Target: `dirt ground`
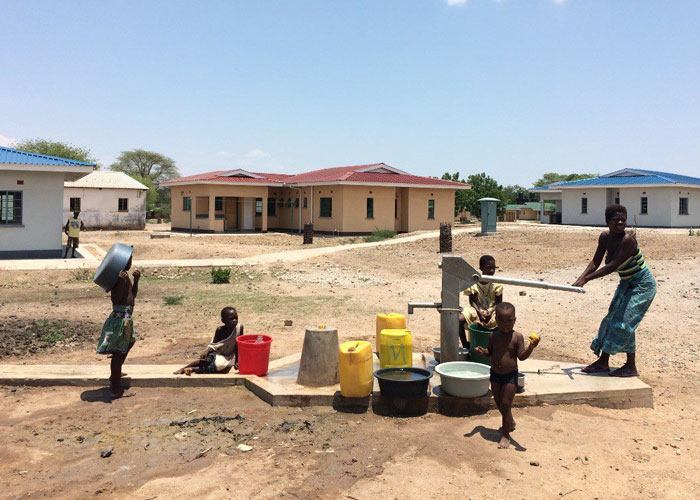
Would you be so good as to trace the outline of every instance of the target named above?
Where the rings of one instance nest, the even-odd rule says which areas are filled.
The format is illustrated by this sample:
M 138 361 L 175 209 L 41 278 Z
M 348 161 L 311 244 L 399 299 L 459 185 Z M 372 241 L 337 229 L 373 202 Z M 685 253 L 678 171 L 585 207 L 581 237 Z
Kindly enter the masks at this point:
M 80 244 L 88 243 L 97 245 L 106 252 L 116 241 L 134 246 L 134 259 L 143 259 L 242 258 L 262 254 L 302 248 L 302 234 L 281 233 L 219 234 L 214 235 L 200 234 L 172 233 L 170 238 L 151 239 L 151 232 L 169 232 L 170 224 L 147 224 L 146 231 L 81 231 Z M 332 237 L 315 235 L 312 245 L 304 245 L 304 248 L 322 247 L 363 241 L 361 237 Z
M 500 416 L 494 411 L 464 419 L 432 414 L 408 419 L 338 412 L 330 408 L 271 408 L 243 388 L 134 389 L 135 396 L 110 402 L 104 388 L 0 388 L 3 411 L 0 415 L 0 498 L 235 498 L 363 499 L 488 498 L 559 499 L 696 498 L 700 483 L 696 471 L 700 459 L 698 425 L 700 354 L 700 239 L 678 230 L 639 229 L 639 245 L 660 285 L 657 297 L 637 333 L 638 364 L 642 379 L 654 388 L 654 409 L 613 410 L 571 405 L 515 409 L 517 446 L 505 451 L 496 449 Z M 374 248 L 354 249 L 310 261 L 234 269 L 231 284 L 213 285 L 206 269 L 149 269 L 143 277 L 134 316 L 138 341 L 126 363 L 183 363 L 201 352 L 219 322 L 218 311 L 225 305 L 235 305 L 248 332 L 272 335 L 274 358 L 300 351 L 305 325 L 320 322 L 337 326 L 341 339 L 374 339 L 374 315 L 378 312 L 405 311 L 408 300 L 439 300 L 440 282 L 438 244 L 435 239 Z M 77 271 L 3 272 L 0 293 L 0 339 L 16 338 L 12 348 L 0 351 L 1 363 L 100 363 L 108 370 L 107 361 L 93 352 L 100 324 L 109 310 L 109 298 Z M 454 251 L 475 264 L 482 253 L 493 254 L 503 275 L 563 283 L 574 282 L 592 255 L 599 229 L 517 225 L 500 225 L 498 235 L 483 238 L 468 234 L 454 236 Z M 587 283 L 585 295 L 505 286 L 505 298 L 517 306 L 517 330 L 542 334 L 536 358 L 588 363 L 594 359 L 588 347 L 617 284 L 613 276 Z M 439 314 L 419 309 L 409 320 L 415 351 L 427 351 L 439 342 Z M 260 239 L 260 254 L 277 235 L 241 236 Z M 220 235 L 195 238 L 214 247 Z M 623 364 L 622 355 L 612 358 L 615 365 Z M 91 340 L 84 332 L 95 325 Z

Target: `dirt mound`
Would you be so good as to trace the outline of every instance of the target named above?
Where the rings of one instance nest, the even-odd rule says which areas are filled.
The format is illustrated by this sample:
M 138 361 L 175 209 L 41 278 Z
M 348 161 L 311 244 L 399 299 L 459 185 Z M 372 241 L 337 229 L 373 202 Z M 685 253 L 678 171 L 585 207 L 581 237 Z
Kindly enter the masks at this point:
M 75 322 L 42 318 L 33 320 L 14 318 L 0 318 L 0 359 L 15 356 L 25 356 L 54 349 L 74 349 L 96 341 L 101 329 L 101 325 L 95 322 L 81 321 Z

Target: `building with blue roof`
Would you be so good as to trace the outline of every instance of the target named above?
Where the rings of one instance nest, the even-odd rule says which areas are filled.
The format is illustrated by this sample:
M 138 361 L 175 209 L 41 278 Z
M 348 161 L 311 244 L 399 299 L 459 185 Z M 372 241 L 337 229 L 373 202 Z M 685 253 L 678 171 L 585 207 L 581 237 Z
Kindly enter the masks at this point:
M 646 227 L 700 227 L 700 178 L 659 171 L 636 169 L 622 169 L 602 176 L 574 181 L 556 183 L 532 190 L 539 194 L 540 202 L 554 202 L 556 207 L 554 216 L 543 218 L 542 222 L 598 226 L 605 225 L 604 214 L 605 208 L 611 204 L 616 203 L 626 206 L 628 213 L 628 224 Z
M 32 258 L 61 257 L 63 216 L 63 198 L 64 182 L 77 180 L 93 171 L 96 165 L 63 158 L 33 153 L 0 146 L 0 258 Z

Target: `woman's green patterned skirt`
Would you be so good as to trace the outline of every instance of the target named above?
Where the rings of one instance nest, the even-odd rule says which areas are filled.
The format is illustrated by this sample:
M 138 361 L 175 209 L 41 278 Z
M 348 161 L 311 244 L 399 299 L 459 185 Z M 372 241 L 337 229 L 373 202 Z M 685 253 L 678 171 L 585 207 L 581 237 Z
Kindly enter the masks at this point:
M 644 268 L 628 279 L 621 279 L 610 305 L 607 316 L 602 320 L 598 333 L 591 344 L 591 348 L 598 357 L 603 352 L 612 355 L 622 352 L 627 353 L 636 353 L 636 347 L 635 332 L 656 295 L 657 287 L 656 281 L 648 268 Z
M 131 315 L 132 308 L 129 306 L 113 306 L 113 311 L 104 323 L 97 347 L 97 353 L 102 354 L 127 353 L 135 341 L 134 335 L 133 322 Z

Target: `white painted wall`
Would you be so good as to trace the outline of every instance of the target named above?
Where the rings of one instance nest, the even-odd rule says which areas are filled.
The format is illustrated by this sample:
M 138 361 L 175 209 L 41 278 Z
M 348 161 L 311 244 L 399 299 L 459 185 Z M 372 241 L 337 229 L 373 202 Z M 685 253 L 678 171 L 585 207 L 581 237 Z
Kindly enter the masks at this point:
M 606 190 L 598 188 L 594 189 L 587 188 L 587 189 L 562 189 L 562 224 L 579 225 L 605 225 L 605 221 L 604 214 L 606 206 Z M 588 209 L 586 214 L 581 214 L 581 198 L 588 198 Z
M 683 188 L 675 187 L 670 189 L 670 193 L 669 197 L 671 206 L 670 212 L 671 216 L 671 225 L 674 227 L 692 227 L 696 228 L 700 227 L 700 187 L 694 188 Z M 688 198 L 688 215 L 679 215 L 679 200 L 682 196 Z
M 627 208 L 628 214 L 628 226 L 636 225 L 642 227 L 670 227 L 672 224 L 671 216 L 672 196 L 673 189 L 665 187 L 632 187 L 628 188 L 621 188 L 614 193 L 619 193 L 620 203 Z M 641 214 L 641 197 L 647 197 L 648 201 L 648 214 Z M 676 212 L 678 209 L 678 200 L 676 199 Z
M 7 251 L 61 251 L 61 216 L 64 176 L 64 172 L 40 172 L 12 171 L 2 170 L 0 174 L 0 190 L 22 191 L 22 200 L 23 206 L 21 227 L 12 227 L 0 225 L 0 252 Z M 22 186 L 17 184 L 17 180 L 23 180 Z
M 130 189 L 94 188 L 85 188 L 65 187 L 63 198 L 63 223 L 71 216 L 70 207 L 70 198 L 81 198 L 81 212 L 80 216 L 87 230 L 98 229 L 145 229 L 147 191 Z M 118 198 L 128 198 L 128 212 L 118 212 Z
M 636 225 L 642 227 L 700 227 L 700 187 L 695 188 L 672 186 L 645 186 L 641 187 L 624 187 L 613 189 L 610 193 L 613 199 L 619 192 L 620 203 L 628 209 L 628 226 Z M 608 203 L 607 188 L 600 188 L 588 189 L 568 189 L 562 190 L 563 209 L 562 224 L 588 225 L 604 225 L 604 210 Z M 679 200 L 682 197 L 688 198 L 688 215 L 679 215 Z M 580 213 L 582 193 L 588 198 L 588 216 Z M 645 195 L 648 199 L 648 214 L 641 214 L 641 199 Z

